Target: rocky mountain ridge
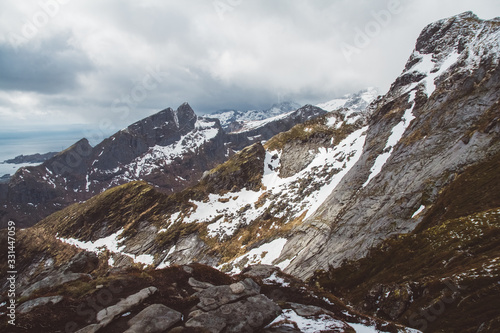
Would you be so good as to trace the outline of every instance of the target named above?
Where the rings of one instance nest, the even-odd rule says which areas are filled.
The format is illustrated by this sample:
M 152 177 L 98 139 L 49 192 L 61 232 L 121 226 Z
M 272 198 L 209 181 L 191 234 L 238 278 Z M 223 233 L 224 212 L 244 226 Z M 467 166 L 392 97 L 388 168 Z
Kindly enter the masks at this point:
M 83 249 L 97 255 L 105 272 L 124 271 L 140 266 L 152 276 L 169 267 L 180 267 L 196 262 L 206 264 L 232 274 L 244 273 L 247 265 L 270 264 L 277 266 L 288 276 L 308 281 L 309 285 L 338 293 L 360 310 L 419 329 L 448 332 L 493 332 L 499 320 L 495 298 L 498 293 L 499 272 L 498 233 L 498 166 L 500 147 L 500 72 L 498 51 L 500 47 L 500 19 L 482 21 L 470 12 L 430 24 L 423 31 L 401 75 L 395 80 L 388 93 L 374 101 L 362 112 L 341 109 L 318 116 L 273 137 L 264 143 L 256 142 L 203 174 L 195 184 L 172 194 L 161 193 L 145 182 L 131 182 L 103 192 L 84 202 L 63 209 L 21 233 L 33 250 L 28 253 L 20 277 L 26 284 L 41 281 L 50 274 L 54 262 L 68 263 L 76 251 Z M 61 249 L 55 252 L 34 241 L 44 237 L 47 244 Z M 282 311 L 293 321 L 289 303 Z M 331 330 L 350 331 L 346 325 Z M 295 321 L 294 331 L 303 331 Z M 277 332 L 287 331 L 282 326 Z
M 20 226 L 29 226 L 46 216 L 74 202 L 81 202 L 109 188 L 132 181 L 143 180 L 148 182 L 165 193 L 173 193 L 195 184 L 204 172 L 227 160 L 234 152 L 262 139 L 267 139 L 300 123 L 327 112 L 311 106 L 306 106 L 280 116 L 261 121 L 253 126 L 251 130 L 234 134 L 224 132 L 218 120 L 214 118 L 198 117 L 186 102 L 176 110 L 169 108 L 135 123 L 111 136 L 93 148 L 86 139 L 82 139 L 66 150 L 57 154 L 40 165 L 22 168 L 8 181 L 0 184 L 0 197 L 4 203 L 0 208 L 0 227 L 5 225 L 9 219 L 15 219 Z M 296 106 L 292 103 L 286 103 L 282 108 Z M 264 117 L 265 113 L 261 112 L 258 117 Z
M 263 110 L 248 110 L 244 111 L 236 110 L 222 110 L 210 113 L 208 116 L 219 120 L 223 129 L 228 133 L 235 131 L 241 128 L 245 123 L 255 121 L 260 121 L 294 111 L 301 107 L 301 105 L 292 101 L 286 101 L 274 104 L 269 109 Z

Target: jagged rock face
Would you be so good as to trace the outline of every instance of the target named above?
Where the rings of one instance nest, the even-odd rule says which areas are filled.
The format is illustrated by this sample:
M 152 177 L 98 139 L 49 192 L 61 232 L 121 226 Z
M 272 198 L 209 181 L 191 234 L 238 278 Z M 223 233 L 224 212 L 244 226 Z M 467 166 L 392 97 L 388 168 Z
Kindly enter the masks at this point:
M 363 257 L 372 248 L 391 235 L 412 231 L 432 206 L 442 188 L 448 184 L 469 165 L 485 160 L 500 149 L 498 138 L 500 130 L 498 122 L 500 73 L 498 52 L 499 48 L 500 25 L 497 20 L 482 21 L 469 13 L 437 22 L 424 29 L 403 73 L 395 82 L 386 96 L 372 105 L 376 109 L 370 121 L 363 153 L 358 162 L 342 180 L 314 216 L 296 230 L 282 253 L 282 257 L 296 256 L 286 271 L 303 278 L 309 277 L 317 269 L 325 269 L 329 266 L 338 266 L 343 260 Z M 312 233 L 311 228 L 318 231 Z
M 217 119 L 198 118 L 187 102 L 175 110 L 169 108 L 133 124 L 112 136 L 93 148 L 86 139 L 82 139 L 71 147 L 48 160 L 39 166 L 20 169 L 12 178 L 8 184 L 1 184 L 0 196 L 5 204 L 1 207 L 1 221 L 3 225 L 10 219 L 14 219 L 19 227 L 32 225 L 42 218 L 72 203 L 85 200 L 111 187 L 135 180 L 146 180 L 157 186 L 160 190 L 170 193 L 180 190 L 195 183 L 201 176 L 203 172 L 226 160 L 226 149 L 224 145 L 224 134 Z

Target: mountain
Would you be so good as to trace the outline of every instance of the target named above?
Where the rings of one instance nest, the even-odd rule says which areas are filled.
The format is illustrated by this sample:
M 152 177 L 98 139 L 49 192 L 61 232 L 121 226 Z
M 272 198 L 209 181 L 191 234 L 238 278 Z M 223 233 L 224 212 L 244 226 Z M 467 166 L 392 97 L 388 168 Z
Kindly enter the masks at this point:
M 136 287 L 118 294 L 112 306 L 121 298 L 145 299 L 160 290 L 158 298 L 133 310 L 112 308 L 76 323 L 90 332 L 108 324 L 115 331 L 123 331 L 138 322 L 147 323 L 147 319 L 130 321 L 119 316 L 128 312 L 136 318 L 148 304 L 165 304 L 180 313 L 174 318 L 186 328 L 193 324 L 220 332 L 238 331 L 230 315 L 238 312 L 219 303 L 219 299 L 238 300 L 237 308 L 262 320 L 246 331 L 291 332 L 309 331 L 302 324 L 308 320 L 310 331 L 325 329 L 342 332 L 363 331 L 352 321 L 368 323 L 358 310 L 380 318 L 371 322 L 378 330 L 395 332 L 409 329 L 391 326 L 393 321 L 423 331 L 448 332 L 495 332 L 500 322 L 498 311 L 500 266 L 499 225 L 500 89 L 500 19 L 481 20 L 471 13 L 465 13 L 425 26 L 400 76 L 395 79 L 388 92 L 360 111 L 345 107 L 329 112 L 309 105 L 302 108 L 319 114 L 263 142 L 252 143 L 209 170 L 191 185 L 173 193 L 162 192 L 144 181 L 133 181 L 104 191 L 86 201 L 66 207 L 39 222 L 36 226 L 19 231 L 18 239 L 24 250 L 19 259 L 19 292 L 25 293 L 24 303 L 44 297 L 62 297 L 64 306 L 47 306 L 46 317 L 73 317 L 79 304 L 94 300 L 101 289 L 120 277 Z M 230 275 L 203 266 L 189 285 L 189 274 L 196 274 L 192 265 L 204 264 Z M 268 270 L 250 281 L 245 279 L 255 267 Z M 67 281 L 54 289 L 42 289 L 51 281 Z M 328 305 L 343 307 L 346 301 L 355 309 L 339 310 Z M 321 291 L 340 295 L 343 300 L 326 297 Z M 282 287 L 268 289 L 270 278 Z M 258 303 L 257 310 L 249 310 L 248 303 Z M 274 327 L 266 326 L 273 318 L 279 318 Z M 300 306 L 318 306 L 301 311 Z M 222 287 L 214 289 L 203 281 Z M 341 320 L 335 328 L 332 319 Z M 141 294 L 131 294 L 150 287 Z M 269 304 L 261 295 L 275 302 Z M 194 294 L 193 283 L 200 293 Z M 105 313 L 116 313 L 111 319 Z
M 287 101 L 274 104 L 268 109 L 264 110 L 249 110 L 245 111 L 231 110 L 222 110 L 211 113 L 209 116 L 220 120 L 221 125 L 226 132 L 231 132 L 240 128 L 245 123 L 251 121 L 259 121 L 281 115 L 288 112 L 297 110 L 301 105 L 291 101 Z
M 250 121 L 245 124 L 246 128 L 234 133 L 225 133 L 217 118 L 198 117 L 186 102 L 176 110 L 168 108 L 133 124 L 109 137 L 95 147 L 91 147 L 87 139 L 82 139 L 66 150 L 57 154 L 40 165 L 21 168 L 11 179 L 7 177 L 0 182 L 0 196 L 6 204 L 0 207 L 0 227 L 5 227 L 9 219 L 15 219 L 20 226 L 30 226 L 54 212 L 75 202 L 82 202 L 105 190 L 131 181 L 142 180 L 146 181 L 165 193 L 173 193 L 195 184 L 204 172 L 227 160 L 235 151 L 240 150 L 253 143 L 263 141 L 300 123 L 326 113 L 323 109 L 307 105 L 296 110 L 258 121 Z M 246 117 L 260 118 L 282 112 L 297 105 L 287 102 L 261 112 L 247 112 Z
M 42 154 L 38 153 L 30 155 L 19 155 L 12 159 L 6 160 L 2 163 L 12 164 L 33 163 L 41 163 L 54 156 L 58 153 L 56 152 L 48 152 L 50 153 L 46 153 Z
M 300 124 L 306 121 L 327 113 L 325 110 L 311 105 L 305 105 L 299 109 L 265 119 L 261 120 L 248 121 L 240 124 L 241 126 L 237 129 L 227 134 L 227 146 L 233 150 L 238 151 L 256 142 L 264 142 L 278 134 L 289 130 L 295 125 Z
M 87 140 L 83 139 L 39 165 L 19 169 L 7 184 L 0 184 L 0 197 L 5 204 L 0 208 L 1 223 L 5 224 L 10 219 L 15 219 L 19 226 L 29 226 L 46 216 L 72 203 L 83 201 L 109 188 L 135 180 L 148 181 L 164 192 L 171 193 L 195 183 L 205 171 L 226 160 L 227 150 L 224 146 L 224 133 L 217 119 L 211 119 L 197 116 L 186 102 L 176 110 L 169 108 L 135 123 L 113 135 L 94 147 L 90 146 Z
M 327 102 L 315 105 L 327 111 L 333 111 L 338 109 L 343 108 L 349 109 L 353 111 L 364 111 L 378 96 L 378 91 L 375 87 L 370 87 L 356 93 L 344 95 L 343 97 L 334 99 Z

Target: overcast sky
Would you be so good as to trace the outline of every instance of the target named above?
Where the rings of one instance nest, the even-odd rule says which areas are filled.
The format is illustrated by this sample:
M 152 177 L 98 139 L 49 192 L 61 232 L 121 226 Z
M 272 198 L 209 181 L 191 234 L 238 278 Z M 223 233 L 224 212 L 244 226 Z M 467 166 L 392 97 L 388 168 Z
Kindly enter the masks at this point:
M 500 0 L 316 0 L 200 0 L 178 1 L 152 0 L 2 0 L 0 7 L 0 132 L 41 129 L 61 130 L 76 124 L 100 126 L 107 132 L 113 132 L 128 124 L 169 106 L 175 108 L 186 101 L 200 114 L 226 108 L 247 109 L 265 108 L 276 102 L 290 99 L 303 104 L 324 102 L 338 96 L 370 86 L 378 87 L 383 94 L 402 69 L 422 28 L 433 21 L 471 10 L 484 20 L 500 15 Z

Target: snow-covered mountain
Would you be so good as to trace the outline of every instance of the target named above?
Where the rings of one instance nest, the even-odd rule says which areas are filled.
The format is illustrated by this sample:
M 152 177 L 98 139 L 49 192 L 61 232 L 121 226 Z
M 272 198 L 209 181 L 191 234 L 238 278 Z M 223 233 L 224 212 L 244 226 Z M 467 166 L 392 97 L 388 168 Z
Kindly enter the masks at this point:
M 166 193 L 173 193 L 195 184 L 204 172 L 227 160 L 235 151 L 240 150 L 255 142 L 264 141 L 279 133 L 290 129 L 295 125 L 322 114 L 326 112 L 316 107 L 306 106 L 293 111 L 284 111 L 295 108 L 295 104 L 288 102 L 264 111 L 244 113 L 244 117 L 254 119 L 271 117 L 263 120 L 249 121 L 253 125 L 249 129 L 227 134 L 222 128 L 217 118 L 198 117 L 186 102 L 176 110 L 168 108 L 135 123 L 109 137 L 95 147 L 91 147 L 87 139 L 83 139 L 39 165 L 22 168 L 12 177 L 0 183 L 0 198 L 4 199 L 5 204 L 0 207 L 0 227 L 5 226 L 9 219 L 17 219 L 19 226 L 29 226 L 50 214 L 72 203 L 84 201 L 105 190 L 131 181 L 144 180 Z M 286 112 L 277 116 L 270 115 Z
M 19 169 L 8 183 L 0 184 L 0 196 L 5 204 L 0 207 L 1 222 L 5 224 L 9 219 L 16 219 L 19 226 L 30 226 L 40 219 L 72 203 L 84 201 L 101 192 L 112 187 L 136 180 L 146 180 L 164 192 L 172 193 L 195 183 L 205 171 L 226 160 L 228 151 L 224 146 L 225 135 L 217 119 L 198 117 L 186 102 L 176 110 L 168 108 L 133 124 L 109 137 L 95 147 L 90 146 L 87 140 L 83 139 L 39 165 Z
M 370 87 L 356 93 L 344 95 L 343 97 L 334 99 L 324 103 L 317 104 L 316 106 L 321 108 L 327 111 L 333 111 L 342 108 L 350 109 L 352 111 L 364 111 L 368 106 L 371 103 L 378 97 L 378 91 L 375 87 Z
M 424 331 L 458 332 L 494 332 L 498 326 L 500 259 L 500 122 L 500 19 L 481 20 L 470 12 L 432 23 L 424 28 L 405 67 L 388 92 L 361 109 L 369 91 L 349 101 L 330 102 L 326 111 L 318 107 L 306 106 L 295 111 L 315 116 L 272 137 L 263 144 L 258 140 L 204 173 L 193 185 L 171 194 L 162 193 L 146 182 L 130 182 L 103 192 L 82 203 L 67 207 L 21 233 L 20 237 L 30 249 L 22 260 L 26 268 L 18 275 L 25 287 L 61 272 L 63 264 L 53 264 L 65 254 L 67 266 L 73 251 L 84 249 L 99 257 L 99 268 L 89 271 L 95 274 L 127 274 L 159 284 L 163 295 L 184 293 L 185 298 L 198 301 L 187 304 L 168 298 L 168 302 L 186 310 L 185 328 L 194 323 L 219 323 L 218 333 L 233 324 L 218 304 L 213 310 L 204 306 L 217 303 L 220 290 L 232 290 L 251 303 L 243 285 L 218 288 L 191 280 L 200 293 L 194 295 L 184 282 L 161 283 L 163 269 L 172 269 L 180 276 L 194 273 L 193 262 L 209 265 L 231 274 L 242 273 L 240 282 L 254 285 L 243 275 L 256 269 L 267 273 L 254 275 L 269 298 L 282 305 L 283 318 L 278 316 L 272 303 L 259 303 L 284 323 L 295 322 L 294 332 L 304 316 L 318 322 L 322 315 L 336 316 L 323 310 L 326 306 L 313 288 L 339 293 L 359 310 Z M 307 291 L 309 303 L 318 307 L 298 310 L 304 299 L 282 298 L 279 290 L 292 286 L 297 295 Z M 209 137 L 212 120 L 185 119 L 191 127 Z M 367 328 L 353 325 L 351 310 L 341 312 L 348 316 L 335 330 L 350 332 Z M 267 327 L 263 324 L 249 331 L 275 332 L 286 331 L 287 327 Z M 296 278 L 309 282 L 310 291 L 289 282 Z M 397 328 L 378 322 L 378 331 L 405 331 Z M 265 284 L 271 280 L 280 281 L 276 290 Z M 109 166 L 100 166 L 98 170 L 110 170 L 116 163 L 112 159 Z M 143 151 L 153 157 L 155 143 Z M 228 134 L 249 136 L 249 130 Z M 40 251 L 40 244 L 52 244 L 46 251 Z M 93 319 L 84 324 L 100 325 L 101 321 Z M 206 276 L 215 277 L 217 272 L 205 270 Z M 84 290 L 95 290 L 93 285 L 86 284 Z M 205 305 L 205 293 L 212 295 Z M 137 265 L 150 268 L 141 272 Z M 275 265 L 250 267 L 257 264 Z M 334 329 L 324 324 L 321 328 Z
M 255 121 L 259 121 L 277 116 L 296 110 L 302 106 L 300 104 L 290 101 L 273 104 L 269 109 L 261 110 L 248 110 L 244 111 L 234 110 L 222 110 L 211 113 L 209 117 L 220 119 L 221 127 L 228 132 L 232 132 L 233 130 L 241 128 L 246 122 Z

